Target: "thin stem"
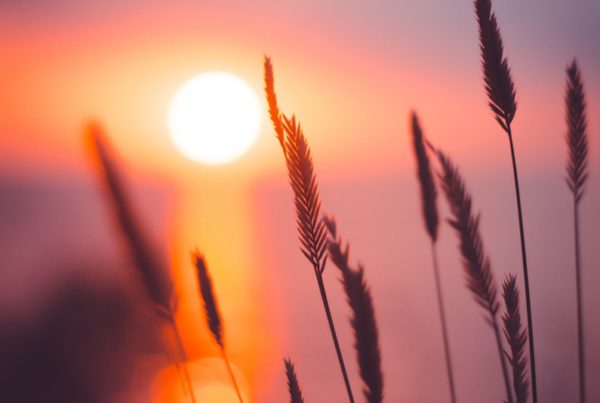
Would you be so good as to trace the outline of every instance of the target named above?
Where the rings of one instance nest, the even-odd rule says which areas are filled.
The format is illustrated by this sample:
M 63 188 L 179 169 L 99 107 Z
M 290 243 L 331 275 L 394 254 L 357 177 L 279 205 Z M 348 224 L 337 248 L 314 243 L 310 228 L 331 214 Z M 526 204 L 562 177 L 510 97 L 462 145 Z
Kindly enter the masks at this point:
M 450 350 L 445 312 L 440 277 L 436 245 L 432 239 L 431 246 L 435 281 L 440 318 L 442 327 L 442 332 L 445 354 L 447 372 L 451 398 L 451 403 L 457 403 L 452 367 Z
M 585 372 L 584 336 L 583 329 L 583 313 L 581 275 L 580 250 L 579 229 L 579 212 L 577 199 L 575 200 L 574 207 L 574 222 L 575 244 L 575 258 L 576 280 L 577 302 L 578 351 L 579 355 L 579 378 L 580 400 L 581 403 L 586 403 Z
M 337 336 L 333 321 L 331 314 L 327 296 L 324 285 L 322 275 L 320 272 L 318 267 L 315 267 L 315 272 L 323 304 L 326 314 L 330 330 L 334 344 L 336 350 L 337 356 L 344 380 L 350 403 L 354 403 L 354 397 L 351 388 L 346 369 Z
M 181 384 L 182 390 L 185 392 L 187 388 L 188 390 L 188 385 L 183 374 L 183 370 L 179 362 L 178 354 L 175 354 L 173 351 L 169 350 L 169 356 L 172 360 L 174 363 L 177 370 L 179 380 Z
M 193 385 L 186 365 L 187 357 L 180 334 L 176 325 L 174 319 L 171 319 L 171 325 L 173 329 L 175 336 L 182 368 L 188 388 L 188 391 L 190 395 L 192 402 L 196 403 Z
M 241 393 L 233 372 L 230 363 L 226 354 L 224 346 L 220 346 L 221 354 L 224 361 L 226 365 L 227 370 L 240 402 L 241 403 L 243 403 L 243 401 Z
M 514 180 L 518 213 L 521 249 L 525 289 L 526 304 L 528 328 L 529 349 L 531 373 L 531 379 L 532 397 L 533 403 L 537 403 L 537 393 L 536 372 L 534 342 L 534 333 L 532 315 L 529 279 L 526 252 L 524 229 L 521 201 L 517 167 L 510 123 L 506 122 L 507 132 L 509 139 L 512 161 Z
M 506 361 L 506 355 L 504 350 L 502 346 L 502 340 L 499 325 L 498 327 L 497 317 L 495 314 L 491 319 L 491 325 L 494 331 L 499 354 L 500 358 L 504 381 L 507 395 L 507 399 L 509 403 L 514 403 L 511 386 L 509 379 L 508 368 Z

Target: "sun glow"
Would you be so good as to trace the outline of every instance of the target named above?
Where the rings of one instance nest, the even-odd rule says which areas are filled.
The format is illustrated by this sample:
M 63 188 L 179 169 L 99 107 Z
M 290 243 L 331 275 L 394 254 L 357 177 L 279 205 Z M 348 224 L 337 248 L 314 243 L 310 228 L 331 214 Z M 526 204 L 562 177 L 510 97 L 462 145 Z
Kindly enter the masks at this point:
M 185 364 L 193 384 L 194 396 L 198 402 L 207 403 L 238 403 L 239 399 L 228 374 L 224 363 L 220 358 L 206 357 Z M 184 388 L 183 380 L 179 371 L 175 366 L 168 366 L 157 376 L 154 393 L 154 403 L 190 403 L 189 389 Z M 248 388 L 248 382 L 241 371 L 232 362 L 232 369 L 241 392 L 244 403 L 251 403 L 250 392 Z
M 177 92 L 171 103 L 168 119 L 168 125 L 171 137 L 178 150 L 187 157 L 198 162 L 215 165 L 228 163 L 238 158 L 248 151 L 257 139 L 261 125 L 261 106 L 255 91 L 237 76 L 223 72 L 210 72 L 196 76 L 184 84 Z

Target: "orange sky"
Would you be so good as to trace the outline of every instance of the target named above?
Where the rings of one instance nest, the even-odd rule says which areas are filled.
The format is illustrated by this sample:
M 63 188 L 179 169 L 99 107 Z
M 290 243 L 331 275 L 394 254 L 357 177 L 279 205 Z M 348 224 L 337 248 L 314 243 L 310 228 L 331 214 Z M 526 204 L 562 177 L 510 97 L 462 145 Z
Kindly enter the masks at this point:
M 192 281 L 184 281 L 190 250 L 199 245 L 206 255 L 222 297 L 226 322 L 234 323 L 238 314 L 254 329 L 248 333 L 229 325 L 233 360 L 238 359 L 251 382 L 256 382 L 259 368 L 267 362 L 279 365 L 279 354 L 285 351 L 286 330 L 267 321 L 284 314 L 275 305 L 267 316 L 259 309 L 278 300 L 272 287 L 263 287 L 271 267 L 255 267 L 277 262 L 262 245 L 267 212 L 256 206 L 257 190 L 285 182 L 283 162 L 265 111 L 259 142 L 246 156 L 227 166 L 205 167 L 184 159 L 169 141 L 165 118 L 171 97 L 183 82 L 202 71 L 223 70 L 239 75 L 262 97 L 262 58 L 265 53 L 273 56 L 277 89 L 282 110 L 299 116 L 312 147 L 320 176 L 327 183 L 347 183 L 349 177 L 365 182 L 391 175 L 411 176 L 413 170 L 407 136 L 407 117 L 411 107 L 419 110 L 426 133 L 474 175 L 505 173 L 507 158 L 506 140 L 490 115 L 482 86 L 475 26 L 470 3 L 449 6 L 450 2 L 412 1 L 397 5 L 390 1 L 368 7 L 355 3 L 310 1 L 287 8 L 275 2 L 260 1 L 251 6 L 233 1 L 196 6 L 193 1 L 166 6 L 158 2 L 107 2 L 105 6 L 58 2 L 53 14 L 25 6 L 0 6 L 0 98 L 0 169 L 11 175 L 48 176 L 87 166 L 80 128 L 89 117 L 102 121 L 116 149 L 133 170 L 132 175 L 161 183 L 173 196 L 172 217 L 174 257 L 184 299 L 183 316 L 200 313 Z M 519 106 L 513 130 L 522 168 L 529 177 L 559 172 L 565 159 L 563 111 L 564 67 L 575 54 L 580 59 L 591 112 L 600 109 L 600 57 L 589 34 L 598 36 L 600 9 L 593 1 L 577 0 L 567 9 L 557 1 L 544 3 L 542 9 L 510 2 L 496 5 L 516 83 Z M 208 338 L 197 321 L 186 332 L 193 357 L 203 356 L 207 351 L 195 347 Z M 600 113 L 589 113 L 591 130 L 600 128 Z M 600 142 L 591 141 L 592 154 L 600 153 Z M 267 360 L 260 348 L 273 344 Z
M 273 55 L 282 107 L 300 116 L 324 167 L 330 164 L 387 171 L 399 165 L 398 155 L 405 146 L 406 116 L 411 106 L 420 110 L 429 136 L 452 151 L 490 162 L 500 161 L 495 150 L 504 144 L 484 104 L 485 100 L 481 85 L 474 25 L 468 4 L 446 17 L 445 25 L 457 24 L 453 32 L 446 32 L 439 15 L 423 6 L 407 6 L 398 17 L 396 49 L 385 52 L 369 15 L 351 36 L 346 31 L 360 10 L 357 5 L 341 12 L 341 18 L 325 26 L 310 2 L 298 17 L 283 14 L 282 8 L 259 3 L 255 11 L 236 4 L 201 6 L 183 4 L 167 7 L 152 3 L 116 7 L 109 2 L 104 13 L 91 6 L 72 9 L 65 5 L 64 16 L 44 19 L 26 8 L 9 8 L 4 15 L 0 50 L 11 62 L 2 66 L 0 76 L 3 92 L 0 98 L 2 142 L 19 145 L 25 154 L 33 148 L 65 161 L 80 158 L 79 128 L 86 117 L 100 118 L 112 133 L 116 143 L 134 163 L 167 175 L 191 175 L 199 168 L 179 158 L 166 133 L 166 112 L 170 99 L 185 80 L 202 71 L 220 69 L 238 74 L 260 93 L 262 88 L 262 54 Z M 519 111 L 514 125 L 521 154 L 541 156 L 545 164 L 562 156 L 562 119 L 545 119 L 549 115 L 562 115 L 563 68 L 574 54 L 575 44 L 540 47 L 537 64 L 531 53 L 541 30 L 549 35 L 555 31 L 537 16 L 529 44 L 517 24 L 528 21 L 526 16 L 509 20 L 512 31 L 506 30 L 506 44 L 518 88 Z M 266 124 L 257 148 L 232 169 L 236 174 L 272 171 L 279 162 Z M 590 87 L 590 107 L 596 106 L 597 80 L 592 79 L 599 62 L 596 52 L 577 41 L 577 46 L 587 53 L 577 54 Z M 416 18 L 431 12 L 428 31 L 411 22 L 410 7 Z M 561 9 L 548 7 L 548 24 Z M 500 9 L 498 15 L 516 13 L 513 8 Z M 578 24 L 577 14 L 565 23 Z M 387 27 L 390 23 L 381 16 L 380 25 Z M 479 149 L 479 157 L 468 150 Z

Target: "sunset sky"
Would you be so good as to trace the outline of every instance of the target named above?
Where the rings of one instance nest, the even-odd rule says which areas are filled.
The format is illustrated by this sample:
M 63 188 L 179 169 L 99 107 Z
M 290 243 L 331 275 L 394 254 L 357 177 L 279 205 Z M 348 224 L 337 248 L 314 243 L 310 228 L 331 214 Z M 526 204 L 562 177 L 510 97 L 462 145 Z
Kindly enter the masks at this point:
M 476 24 L 471 1 L 419 0 L 282 2 L 265 0 L 204 2 L 31 0 L 0 2 L 0 198 L 26 188 L 21 197 L 34 200 L 17 211 L 42 218 L 18 228 L 19 243 L 9 229 L 0 232 L 0 250 L 9 251 L 15 265 L 34 266 L 19 250 L 31 239 L 39 239 L 39 254 L 47 237 L 68 251 L 77 240 L 67 231 L 52 231 L 41 222 L 58 229 L 62 217 L 87 234 L 110 233 L 109 213 L 104 206 L 81 130 L 90 118 L 102 123 L 136 190 L 135 199 L 147 224 L 170 255 L 181 301 L 180 314 L 187 349 L 198 363 L 219 353 L 211 344 L 197 297 L 189 253 L 197 247 L 205 254 L 214 276 L 233 362 L 245 376 L 253 401 L 271 403 L 287 399 L 281 357 L 293 356 L 309 402 L 341 401 L 344 393 L 311 270 L 298 250 L 292 201 L 283 160 L 263 99 L 263 55 L 272 56 L 281 110 L 299 117 L 313 151 L 325 211 L 337 215 L 342 235 L 352 244 L 353 257 L 365 264 L 377 308 L 389 402 L 445 402 L 445 389 L 431 387 L 445 382 L 427 238 L 423 229 L 407 123 L 411 108 L 419 112 L 427 137 L 453 157 L 462 170 L 481 213 L 484 239 L 500 283 L 505 272 L 521 273 L 508 143 L 489 110 L 482 82 Z M 530 253 L 535 329 L 538 336 L 540 399 L 549 403 L 567 401 L 576 388 L 571 201 L 564 181 L 565 145 L 564 93 L 566 64 L 577 57 L 586 87 L 591 144 L 589 190 L 582 204 L 585 285 L 600 284 L 599 260 L 600 216 L 595 208 L 600 201 L 600 143 L 595 136 L 600 127 L 600 3 L 596 0 L 494 1 L 517 92 L 518 109 L 514 123 L 514 135 L 522 178 L 527 240 Z M 246 155 L 228 165 L 207 166 L 188 160 L 173 146 L 166 126 L 170 100 L 183 83 L 200 72 L 223 70 L 239 76 L 257 92 L 264 108 L 259 141 Z M 501 398 L 502 391 L 490 333 L 464 287 L 454 234 L 444 225 L 441 235 L 442 268 L 449 308 L 451 341 L 456 359 L 458 392 L 465 402 Z M 357 394 L 360 388 L 344 300 L 333 265 L 326 272 L 334 314 Z M 589 378 L 600 377 L 600 324 L 592 321 L 600 304 L 600 294 L 591 291 L 585 295 L 589 316 Z M 26 299 L 35 285 L 22 281 L 14 298 Z M 17 277 L 1 268 L 1 290 Z M 600 398 L 600 387 L 590 385 L 590 401 Z M 0 218 L 13 215 L 0 200 Z M 61 204 L 73 206 L 76 221 Z M 103 242 L 103 251 L 116 245 Z M 448 212 L 440 197 L 442 213 Z

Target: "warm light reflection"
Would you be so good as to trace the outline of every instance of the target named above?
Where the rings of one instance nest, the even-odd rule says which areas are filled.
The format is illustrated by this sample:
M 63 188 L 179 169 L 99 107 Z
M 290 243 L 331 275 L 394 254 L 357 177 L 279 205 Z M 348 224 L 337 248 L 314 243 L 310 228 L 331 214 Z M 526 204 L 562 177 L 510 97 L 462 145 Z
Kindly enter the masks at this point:
M 220 384 L 207 384 L 209 385 L 204 385 L 196 389 L 196 395 L 198 400 L 204 402 L 235 403 L 239 401 L 234 389 L 232 387 Z
M 188 364 L 188 368 L 194 387 L 195 398 L 198 402 L 209 403 L 234 403 L 239 402 L 237 395 L 226 370 L 225 364 L 221 359 L 215 358 L 204 358 Z M 183 387 L 182 378 L 180 377 L 176 367 L 170 366 L 165 369 L 159 376 L 156 383 L 155 403 L 189 403 L 190 400 Z M 242 397 L 245 403 L 250 403 L 251 401 L 248 391 L 247 381 L 241 371 L 232 364 L 232 369 L 242 393 Z
M 241 378 L 248 381 L 248 394 L 256 397 L 272 380 L 272 371 L 279 368 L 278 336 L 277 325 L 272 319 L 270 310 L 263 308 L 273 304 L 271 297 L 265 290 L 265 271 L 253 231 L 259 224 L 249 208 L 249 189 L 239 184 L 225 183 L 214 183 L 200 174 L 198 180 L 181 186 L 173 218 L 173 232 L 170 236 L 173 272 L 178 298 L 177 324 L 190 362 L 200 362 L 207 357 L 218 355 L 219 351 L 209 332 L 204 316 L 204 311 L 198 293 L 197 279 L 192 265 L 191 252 L 198 248 L 205 256 L 211 275 L 221 314 L 227 354 L 231 363 L 244 373 Z M 219 371 L 225 371 L 224 366 L 218 365 Z

